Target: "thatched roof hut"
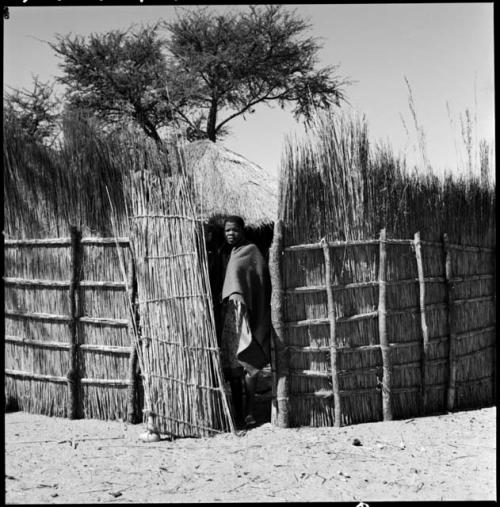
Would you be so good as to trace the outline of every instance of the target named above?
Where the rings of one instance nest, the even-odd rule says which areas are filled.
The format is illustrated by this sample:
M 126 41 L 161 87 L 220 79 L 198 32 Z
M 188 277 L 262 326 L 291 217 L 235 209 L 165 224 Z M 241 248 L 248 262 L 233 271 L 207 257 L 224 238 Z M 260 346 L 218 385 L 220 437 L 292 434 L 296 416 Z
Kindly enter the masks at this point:
M 214 215 L 236 214 L 242 216 L 248 225 L 260 225 L 274 222 L 277 212 L 277 179 L 272 177 L 266 170 L 242 156 L 226 148 L 220 144 L 207 140 L 200 140 L 186 145 L 184 149 L 186 170 L 192 175 L 198 201 L 200 215 L 205 218 L 209 218 Z

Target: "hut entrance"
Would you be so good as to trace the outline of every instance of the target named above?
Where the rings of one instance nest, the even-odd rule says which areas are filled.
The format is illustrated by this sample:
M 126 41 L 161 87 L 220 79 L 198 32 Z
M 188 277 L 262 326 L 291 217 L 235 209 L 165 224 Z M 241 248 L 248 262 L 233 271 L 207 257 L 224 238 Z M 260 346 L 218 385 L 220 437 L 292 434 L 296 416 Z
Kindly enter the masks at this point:
M 210 218 L 205 224 L 205 235 L 208 265 L 214 315 L 218 345 L 220 346 L 223 326 L 221 296 L 227 262 L 230 254 L 231 249 L 224 239 L 224 223 L 225 215 L 218 215 Z M 255 397 L 255 416 L 257 424 L 262 424 L 271 420 L 272 387 L 271 367 L 269 363 L 258 373 Z M 267 263 L 269 260 L 269 250 L 271 246 L 273 237 L 273 226 L 271 222 L 258 225 L 249 225 L 245 227 L 245 237 L 257 246 Z M 226 372 L 225 379 L 226 392 L 230 395 L 231 391 L 229 384 L 229 379 Z M 245 394 L 245 385 L 242 381 L 241 391 Z

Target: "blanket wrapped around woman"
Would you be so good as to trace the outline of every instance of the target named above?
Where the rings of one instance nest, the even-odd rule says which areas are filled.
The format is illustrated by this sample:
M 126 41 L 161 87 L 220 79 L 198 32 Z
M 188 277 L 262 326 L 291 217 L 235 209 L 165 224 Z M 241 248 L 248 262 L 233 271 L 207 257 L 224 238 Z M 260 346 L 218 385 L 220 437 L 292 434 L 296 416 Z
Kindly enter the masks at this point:
M 262 369 L 270 360 L 270 343 L 271 321 L 270 307 L 271 287 L 269 271 L 266 261 L 255 244 L 246 241 L 232 249 L 226 270 L 222 292 L 222 299 L 225 310 L 224 327 L 222 339 L 222 348 L 232 356 L 232 364 L 226 366 L 234 368 L 234 359 L 249 372 Z M 228 299 L 235 294 L 239 294 L 243 300 L 243 305 Z

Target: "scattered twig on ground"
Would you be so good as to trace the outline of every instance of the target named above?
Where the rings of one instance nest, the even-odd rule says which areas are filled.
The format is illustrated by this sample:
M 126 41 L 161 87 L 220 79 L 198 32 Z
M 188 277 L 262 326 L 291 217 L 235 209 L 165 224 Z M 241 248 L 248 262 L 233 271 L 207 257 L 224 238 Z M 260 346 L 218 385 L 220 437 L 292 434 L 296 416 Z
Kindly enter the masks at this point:
M 251 482 L 247 481 L 229 490 L 225 491 L 225 493 L 230 493 L 250 483 Z
M 117 437 L 101 437 L 81 438 L 77 438 L 61 440 L 33 440 L 25 441 L 9 442 L 5 442 L 5 444 L 23 444 L 46 443 L 56 443 L 58 444 L 69 443 L 85 441 L 102 440 L 106 440 L 123 439 L 125 436 L 121 436 Z

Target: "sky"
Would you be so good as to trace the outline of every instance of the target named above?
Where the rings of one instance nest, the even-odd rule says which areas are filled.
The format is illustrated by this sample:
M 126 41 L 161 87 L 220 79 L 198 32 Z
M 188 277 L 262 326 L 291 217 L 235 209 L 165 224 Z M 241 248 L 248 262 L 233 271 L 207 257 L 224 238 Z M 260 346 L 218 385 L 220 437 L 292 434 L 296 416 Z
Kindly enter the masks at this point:
M 350 109 L 366 118 L 372 143 L 387 142 L 396 153 L 404 154 L 410 164 L 421 165 L 415 128 L 409 106 L 409 92 L 405 79 L 410 85 L 418 122 L 425 132 L 428 159 L 437 173 L 464 167 L 462 146 L 459 120 L 469 108 L 473 119 L 473 133 L 477 146 L 480 139 L 485 139 L 494 146 L 495 129 L 494 114 L 494 71 L 493 2 L 473 3 L 291 4 L 287 7 L 309 21 L 311 27 L 308 34 L 319 38 L 321 43 L 318 66 L 338 65 L 337 74 L 352 81 L 345 89 Z M 34 74 L 43 81 L 52 80 L 59 74 L 58 59 L 45 41 L 55 41 L 55 34 L 87 35 L 164 19 L 173 19 L 177 8 L 166 5 L 151 6 L 144 2 L 127 6 L 98 5 L 38 7 L 27 1 L 22 6 L 10 7 L 10 18 L 4 21 L 4 87 L 30 88 Z M 258 106 L 254 115 L 231 122 L 231 135 L 222 141 L 223 145 L 256 163 L 273 174 L 278 173 L 286 138 L 294 134 L 300 137 L 304 131 L 302 125 L 296 122 L 290 111 L 276 107 Z M 247 8 L 243 5 L 213 7 L 219 11 Z

